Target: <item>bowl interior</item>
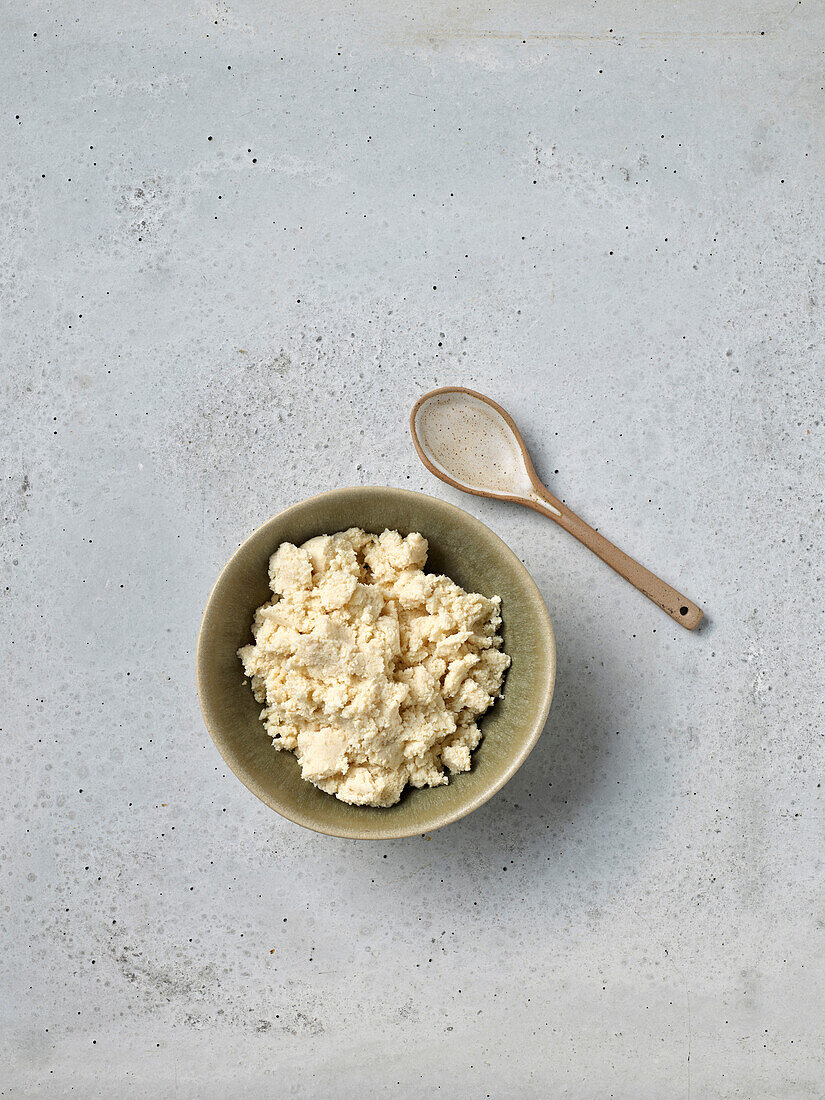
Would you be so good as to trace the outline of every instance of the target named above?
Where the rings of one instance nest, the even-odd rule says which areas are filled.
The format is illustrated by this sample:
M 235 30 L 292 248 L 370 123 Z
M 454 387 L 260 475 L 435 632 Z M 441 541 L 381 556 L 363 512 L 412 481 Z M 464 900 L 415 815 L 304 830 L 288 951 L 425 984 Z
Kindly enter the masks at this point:
M 217 580 L 204 613 L 198 642 L 197 673 L 199 698 L 208 729 L 227 764 L 252 792 L 288 819 L 321 832 L 344 837 L 383 838 L 426 833 L 460 817 L 484 802 L 516 771 L 541 733 L 550 705 L 555 674 L 555 646 L 549 617 L 539 592 L 524 566 L 501 540 L 481 522 L 451 504 L 419 493 L 380 487 L 333 490 L 297 504 L 264 523 L 237 550 Z M 302 779 L 294 754 L 274 750 L 259 718 L 260 708 L 245 680 L 236 649 L 252 640 L 251 625 L 256 608 L 271 597 L 268 581 L 268 559 L 281 542 L 301 543 L 314 536 L 355 526 L 380 534 L 385 528 L 421 532 L 429 541 L 428 571 L 446 574 L 467 590 L 501 596 L 504 646 L 512 661 L 504 682 L 504 694 L 480 720 L 483 737 L 470 772 L 451 777 L 448 786 L 418 790 L 407 788 L 399 803 L 389 808 L 351 807 Z

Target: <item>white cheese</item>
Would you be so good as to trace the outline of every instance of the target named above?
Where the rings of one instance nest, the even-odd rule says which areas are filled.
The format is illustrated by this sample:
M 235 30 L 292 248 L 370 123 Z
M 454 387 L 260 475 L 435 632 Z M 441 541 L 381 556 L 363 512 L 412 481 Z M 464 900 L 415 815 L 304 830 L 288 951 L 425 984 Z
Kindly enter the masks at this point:
M 476 720 L 500 694 L 503 677 L 511 659 L 500 649 L 500 599 L 466 592 L 447 577 L 424 573 L 428 543 L 418 532 L 405 536 L 386 530 L 379 537 L 355 528 L 335 534 L 316 537 L 299 547 L 284 542 L 270 558 L 269 573 L 274 600 L 257 609 L 252 631 L 256 642 L 238 651 L 256 699 L 264 705 L 261 717 L 276 749 L 295 752 L 304 778 L 343 801 L 357 805 L 389 806 L 398 801 L 407 782 L 418 788 L 447 784 L 449 774 L 470 770 L 471 752 L 482 738 Z

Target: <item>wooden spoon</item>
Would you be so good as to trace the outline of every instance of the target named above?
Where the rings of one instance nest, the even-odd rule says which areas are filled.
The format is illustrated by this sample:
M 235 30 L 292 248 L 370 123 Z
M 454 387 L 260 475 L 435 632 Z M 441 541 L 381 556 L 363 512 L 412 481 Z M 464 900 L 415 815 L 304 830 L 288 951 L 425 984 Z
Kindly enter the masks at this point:
M 417 401 L 411 412 L 410 427 L 416 451 L 427 468 L 441 480 L 468 493 L 521 503 L 554 520 L 686 629 L 693 630 L 703 618 L 703 612 L 697 605 L 628 556 L 582 520 L 548 490 L 538 477 L 522 437 L 509 414 L 489 397 L 463 387 L 443 387 L 428 392 Z

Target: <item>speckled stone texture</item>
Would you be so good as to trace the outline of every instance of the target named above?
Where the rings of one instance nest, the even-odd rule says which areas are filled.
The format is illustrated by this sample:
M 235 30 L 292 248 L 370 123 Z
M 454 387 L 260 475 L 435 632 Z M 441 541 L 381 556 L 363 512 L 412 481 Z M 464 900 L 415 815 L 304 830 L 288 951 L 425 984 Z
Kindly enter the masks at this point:
M 7 6 L 0 41 L 2 84 L 2 600 L 2 1096 L 176 1097 L 819 1098 L 825 1089 L 825 959 L 822 547 L 825 269 L 823 8 L 811 0 L 600 4 L 332 2 L 44 4 Z M 476 814 L 431 836 L 384 844 L 335 840 L 296 828 L 258 803 L 224 767 L 202 724 L 194 691 L 193 650 L 202 607 L 218 570 L 241 539 L 277 509 L 328 487 L 378 483 L 425 489 L 467 508 L 502 535 L 532 570 L 555 620 L 559 655 L 558 689 L 545 736 L 515 780 Z M 688 635 L 539 514 L 459 494 L 430 478 L 413 453 L 405 418 L 423 390 L 452 382 L 486 391 L 512 412 L 551 487 L 610 537 L 706 608 L 704 628 Z

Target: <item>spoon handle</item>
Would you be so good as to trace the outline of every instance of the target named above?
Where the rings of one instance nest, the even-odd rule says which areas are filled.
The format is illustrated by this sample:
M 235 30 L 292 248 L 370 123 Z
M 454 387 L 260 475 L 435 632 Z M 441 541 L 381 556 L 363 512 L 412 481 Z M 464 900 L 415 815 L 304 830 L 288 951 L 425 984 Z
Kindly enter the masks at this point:
M 703 616 L 703 611 L 694 603 L 640 564 L 591 527 L 541 485 L 535 488 L 553 509 L 546 508 L 537 502 L 525 501 L 529 506 L 552 519 L 584 545 L 669 615 L 675 621 L 689 630 L 696 629 Z

